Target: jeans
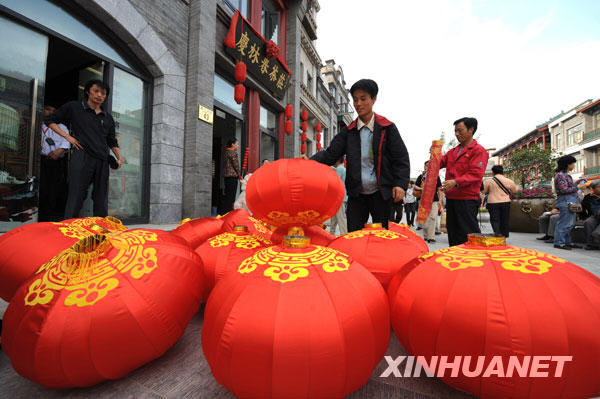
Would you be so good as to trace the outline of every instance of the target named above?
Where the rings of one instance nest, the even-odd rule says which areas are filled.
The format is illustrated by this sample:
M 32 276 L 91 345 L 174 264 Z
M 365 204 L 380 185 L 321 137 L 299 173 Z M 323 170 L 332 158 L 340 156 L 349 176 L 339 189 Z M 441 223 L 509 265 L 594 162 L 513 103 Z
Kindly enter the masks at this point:
M 559 218 L 556 227 L 554 237 L 554 245 L 567 245 L 571 244 L 571 239 L 570 232 L 574 225 L 576 218 L 576 214 L 569 211 L 569 203 L 576 203 L 577 199 L 575 195 L 559 195 L 557 199 L 555 207 L 560 210 Z

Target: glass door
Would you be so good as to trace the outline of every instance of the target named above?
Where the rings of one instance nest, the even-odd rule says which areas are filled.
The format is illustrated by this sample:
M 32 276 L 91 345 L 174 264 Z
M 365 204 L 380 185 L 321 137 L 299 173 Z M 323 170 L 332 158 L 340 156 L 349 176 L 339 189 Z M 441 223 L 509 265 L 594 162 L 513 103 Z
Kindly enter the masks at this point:
M 39 151 L 41 136 L 41 118 L 43 103 L 48 42 L 47 36 L 40 34 L 0 16 L 0 31 L 2 35 L 0 42 L 0 119 L 0 232 L 7 231 L 22 224 L 37 221 L 38 207 L 38 191 Z

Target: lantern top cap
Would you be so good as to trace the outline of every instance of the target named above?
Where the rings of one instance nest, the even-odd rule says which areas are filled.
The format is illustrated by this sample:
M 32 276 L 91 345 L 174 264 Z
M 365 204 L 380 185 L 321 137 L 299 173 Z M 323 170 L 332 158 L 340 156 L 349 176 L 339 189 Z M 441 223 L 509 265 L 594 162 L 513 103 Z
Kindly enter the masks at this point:
M 310 239 L 309 237 L 299 236 L 284 236 L 283 239 L 282 244 L 284 247 L 291 248 L 305 248 L 309 246 L 310 246 Z
M 364 225 L 364 228 L 383 228 L 382 223 L 368 223 Z
M 499 234 L 468 234 L 468 243 L 472 245 L 489 247 L 492 246 L 502 246 L 506 245 L 506 241 L 504 236 Z
M 233 225 L 232 232 L 235 233 L 248 233 L 249 231 L 247 226 L 243 225 L 235 225 L 234 227 Z

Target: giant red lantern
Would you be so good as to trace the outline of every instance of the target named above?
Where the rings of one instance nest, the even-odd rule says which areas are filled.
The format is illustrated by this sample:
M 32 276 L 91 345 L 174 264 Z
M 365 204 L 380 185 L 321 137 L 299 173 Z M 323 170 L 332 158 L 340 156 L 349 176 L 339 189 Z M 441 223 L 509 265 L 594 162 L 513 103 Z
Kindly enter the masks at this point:
M 342 398 L 366 383 L 388 346 L 389 334 L 389 307 L 383 290 L 376 280 L 359 264 L 340 252 L 324 247 L 306 245 L 308 239 L 289 239 L 284 246 L 276 246 L 261 250 L 243 262 L 236 273 L 229 275 L 216 285 L 207 303 L 202 334 L 202 348 L 216 380 L 238 397 L 247 398 L 289 397 L 310 398 Z
M 446 368 L 443 379 L 450 385 L 483 398 L 586 398 L 600 395 L 600 286 L 600 279 L 585 270 L 562 259 L 533 250 L 507 246 L 503 237 L 481 237 L 470 235 L 468 243 L 436 251 L 419 258 L 403 269 L 392 281 L 388 290 L 394 332 L 406 350 L 413 355 L 422 357 L 434 373 L 437 365 L 431 365 L 434 356 L 447 356 L 448 361 L 459 361 L 454 377 Z
M 287 227 L 280 227 L 275 230 L 271 238 L 271 241 L 276 244 L 281 244 L 285 236 L 302 236 L 310 238 L 311 243 L 315 245 L 328 246 L 337 237 L 319 226 L 306 226 L 302 228 L 294 227 L 289 228 Z
M 429 252 L 429 248 L 427 244 L 422 237 L 412 230 L 407 224 L 403 223 L 399 224 L 389 221 L 388 224 L 388 230 L 407 236 L 410 240 L 411 238 L 413 243 L 421 252 L 425 253 Z
M 0 298 L 9 301 L 23 282 L 27 279 L 42 265 L 62 251 L 70 247 L 80 239 L 95 234 L 126 230 L 120 220 L 112 217 L 101 218 L 96 216 L 87 218 L 71 219 L 59 223 L 46 222 L 29 224 L 15 228 L 0 236 Z
M 229 273 L 236 271 L 242 261 L 259 250 L 272 245 L 272 242 L 258 235 L 250 234 L 246 226 L 234 226 L 232 233 L 222 233 L 209 239 L 196 250 L 202 261 L 205 280 L 205 299 L 216 283 Z
M 104 380 L 121 378 L 136 368 L 160 356 L 180 338 L 191 318 L 199 308 L 203 284 L 200 260 L 183 239 L 165 231 L 137 229 L 125 232 L 86 237 L 45 264 L 19 288 L 4 315 L 2 335 L 2 348 L 9 357 L 15 370 L 21 375 L 46 387 L 57 388 L 92 385 Z
M 251 234 L 259 235 L 266 239 L 270 240 L 272 232 L 266 224 L 259 220 L 251 216 L 249 212 L 243 209 L 236 209 L 219 218 L 223 221 L 221 232 L 232 232 L 235 226 L 246 226 Z M 265 165 L 258 170 L 265 168 L 264 167 Z
M 171 233 L 185 239 L 193 249 L 197 248 L 209 238 L 215 236 L 221 232 L 223 225 L 223 221 L 224 220 L 210 217 L 203 217 L 205 218 L 187 219 L 182 220 L 178 227 L 171 231 Z
M 397 233 L 383 228 L 380 223 L 368 224 L 362 230 L 351 232 L 339 237 L 328 245 L 329 247 L 348 254 L 364 266 L 381 282 L 385 290 L 393 276 L 410 261 L 427 252 L 414 245 L 411 237 L 407 234 Z
M 255 217 L 270 225 L 287 227 L 298 226 L 308 226 L 322 223 L 335 215 L 343 200 L 345 189 L 341 180 L 332 168 L 314 161 L 299 159 L 281 159 L 262 166 L 249 179 L 246 189 L 246 202 Z

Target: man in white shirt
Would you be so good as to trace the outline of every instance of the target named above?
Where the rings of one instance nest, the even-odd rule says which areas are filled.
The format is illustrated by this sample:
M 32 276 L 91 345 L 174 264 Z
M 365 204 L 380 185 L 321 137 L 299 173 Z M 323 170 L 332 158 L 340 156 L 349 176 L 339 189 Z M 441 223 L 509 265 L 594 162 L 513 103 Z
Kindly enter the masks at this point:
M 70 144 L 67 140 L 43 123 L 41 131 L 41 162 L 40 175 L 39 214 L 38 221 L 59 221 L 63 219 L 65 205 L 67 192 L 67 153 L 70 148 Z M 45 120 L 55 111 L 55 107 L 45 104 L 43 113 Z M 68 129 L 65 125 L 61 124 L 58 126 L 64 131 L 68 133 Z

